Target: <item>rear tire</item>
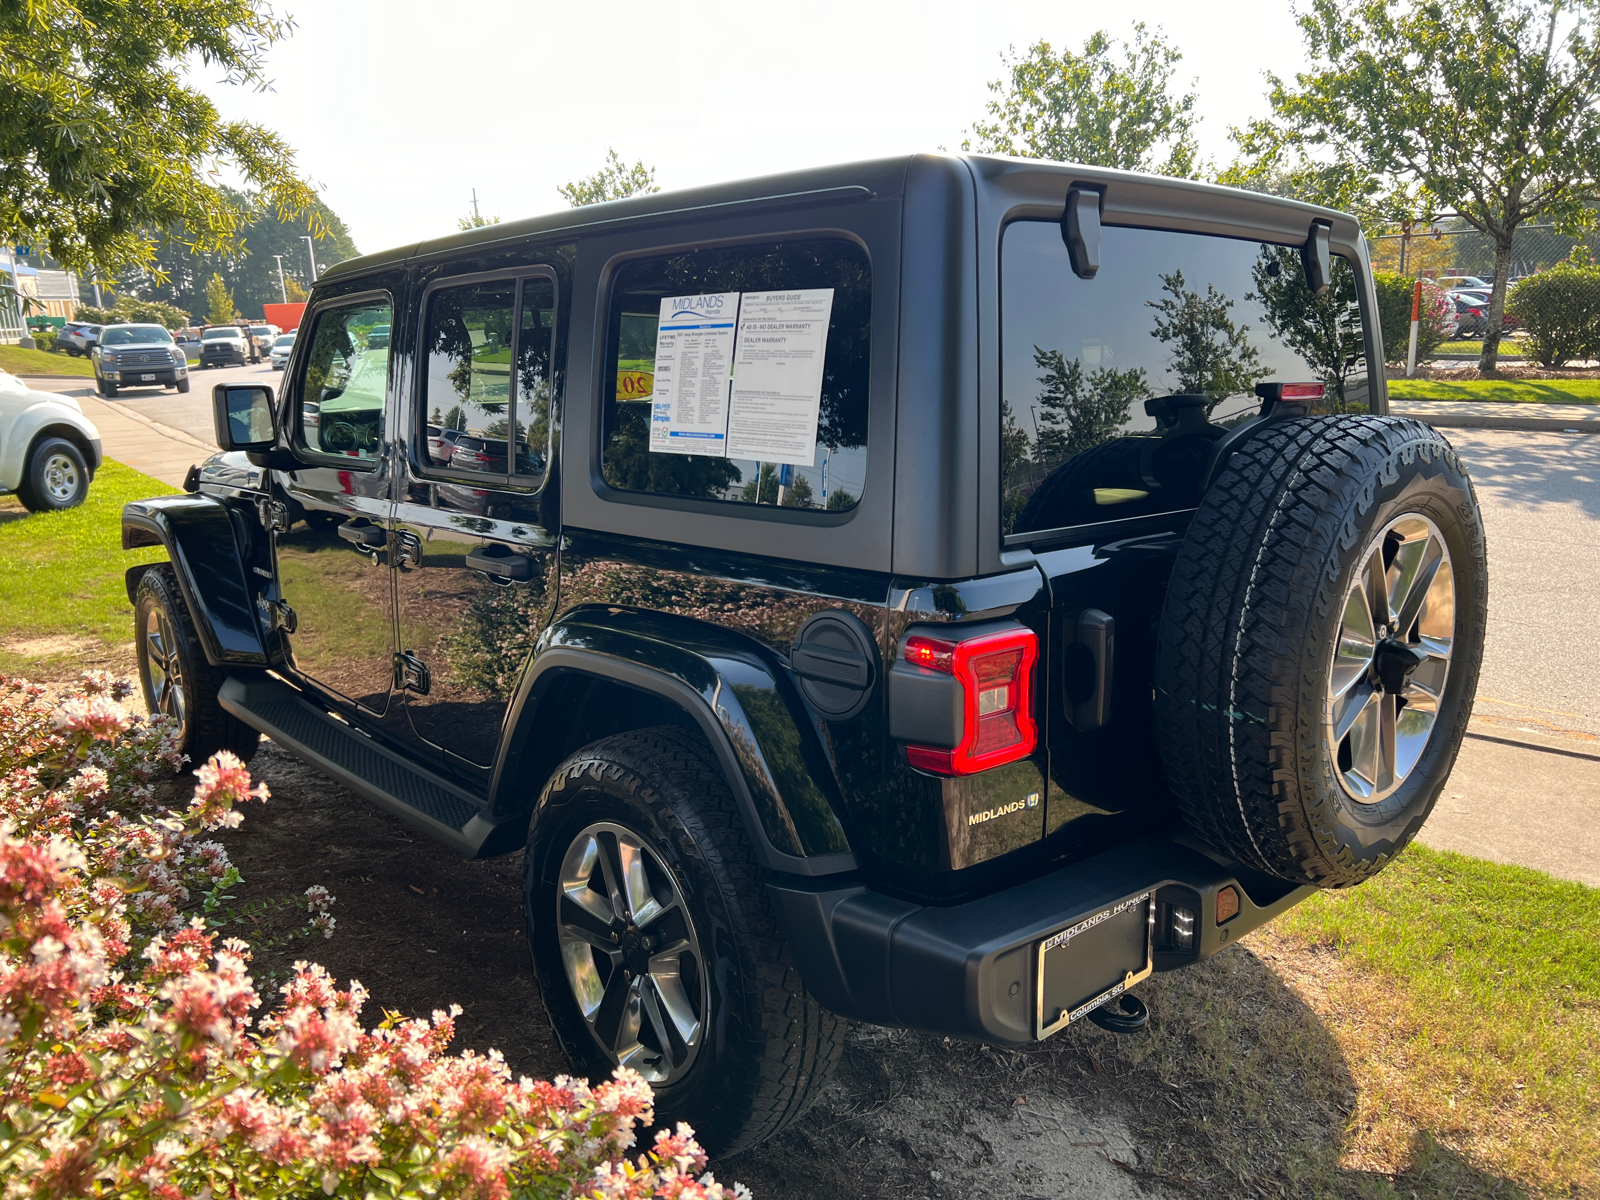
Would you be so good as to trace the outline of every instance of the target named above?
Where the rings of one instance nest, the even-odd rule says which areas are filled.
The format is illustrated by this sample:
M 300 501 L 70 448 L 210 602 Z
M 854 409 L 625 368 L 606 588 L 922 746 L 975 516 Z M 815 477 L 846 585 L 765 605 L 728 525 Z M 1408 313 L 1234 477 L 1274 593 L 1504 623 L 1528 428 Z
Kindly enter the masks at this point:
M 1161 621 L 1156 676 L 1157 728 L 1167 778 L 1196 837 L 1236 861 L 1291 881 L 1330 887 L 1356 885 L 1383 868 L 1416 835 L 1451 771 L 1472 708 L 1486 624 L 1487 576 L 1483 533 L 1471 482 L 1445 438 L 1422 423 L 1386 417 L 1330 417 L 1282 421 L 1256 434 L 1232 455 L 1201 502 L 1173 570 Z
M 148 712 L 165 715 L 179 726 L 179 750 L 188 756 L 190 770 L 204 764 L 217 751 L 228 750 L 248 764 L 259 746 L 260 734 L 223 709 L 216 697 L 226 675 L 208 663 L 185 604 L 174 569 L 166 563 L 150 567 L 141 577 L 135 593 L 135 637 L 139 676 Z
M 750 842 L 721 770 L 700 738 L 679 728 L 661 727 L 606 738 L 570 756 L 546 786 L 530 830 L 525 881 L 525 923 L 545 1007 L 558 1038 L 578 1070 L 593 1079 L 607 1078 L 622 1057 L 653 1082 L 658 1124 L 687 1120 L 711 1155 L 729 1155 L 772 1136 L 802 1115 L 831 1079 L 842 1048 L 845 1025 L 807 994 L 765 894 Z M 617 890 L 608 885 L 631 860 L 647 890 Z

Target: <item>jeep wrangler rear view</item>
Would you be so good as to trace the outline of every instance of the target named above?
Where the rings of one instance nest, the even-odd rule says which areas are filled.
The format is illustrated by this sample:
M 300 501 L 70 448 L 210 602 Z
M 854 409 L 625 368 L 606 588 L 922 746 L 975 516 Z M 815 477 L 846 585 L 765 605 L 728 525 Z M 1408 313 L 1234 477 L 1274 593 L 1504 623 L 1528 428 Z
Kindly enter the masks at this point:
M 165 545 L 171 562 L 128 572 L 148 707 L 173 717 L 193 763 L 222 748 L 248 759 L 261 734 L 466 856 L 525 853 L 525 924 L 545 1011 L 578 1071 L 600 1078 L 622 1063 L 655 1085 L 662 1120 L 688 1119 L 715 1153 L 751 1146 L 797 1118 L 831 1077 L 846 1018 L 1016 1046 L 1085 1020 L 1136 1028 L 1139 980 L 1207 958 L 1319 888 L 1355 886 L 1381 869 L 1417 833 L 1450 770 L 1471 709 L 1486 621 L 1485 544 L 1471 484 L 1448 443 L 1426 425 L 1389 417 L 1367 244 L 1352 217 L 1290 201 L 1180 180 L 1032 161 L 919 155 L 627 200 L 486 228 L 338 265 L 318 279 L 281 386 L 216 388 L 218 454 L 193 472 L 186 494 L 127 505 L 124 546 Z

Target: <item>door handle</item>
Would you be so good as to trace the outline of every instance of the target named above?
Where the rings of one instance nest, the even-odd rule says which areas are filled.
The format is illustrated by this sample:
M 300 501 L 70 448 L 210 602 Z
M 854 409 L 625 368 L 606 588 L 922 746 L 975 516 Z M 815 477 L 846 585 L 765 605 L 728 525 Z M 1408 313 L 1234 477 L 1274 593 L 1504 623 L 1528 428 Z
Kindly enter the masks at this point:
M 338 526 L 337 532 L 340 537 L 360 547 L 367 548 L 375 548 L 383 546 L 387 540 L 387 532 L 381 527 L 373 524 L 365 518 L 353 518 Z
M 532 560 L 499 544 L 479 545 L 467 553 L 465 561 L 469 568 L 492 576 L 519 581 L 526 581 L 532 578 L 533 568 Z

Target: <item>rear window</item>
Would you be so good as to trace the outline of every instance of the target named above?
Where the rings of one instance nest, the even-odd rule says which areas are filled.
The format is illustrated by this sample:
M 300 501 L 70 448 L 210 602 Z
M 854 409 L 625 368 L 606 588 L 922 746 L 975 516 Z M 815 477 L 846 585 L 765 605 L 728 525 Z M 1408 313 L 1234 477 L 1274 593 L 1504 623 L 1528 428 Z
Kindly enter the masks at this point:
M 1333 257 L 1331 287 L 1318 296 L 1307 285 L 1297 247 L 1168 231 L 1107 227 L 1102 230 L 1101 267 L 1093 280 L 1075 276 L 1057 222 L 1019 221 L 1006 228 L 1002 249 L 1002 532 L 1018 534 L 1193 508 L 1215 444 L 1233 426 L 1261 410 L 1261 391 L 1273 384 L 1322 384 L 1322 413 L 1368 412 L 1367 354 L 1354 270 L 1345 259 Z
M 759 505 L 840 511 L 855 507 L 865 485 L 870 331 L 870 267 L 865 251 L 851 241 L 819 240 L 711 249 L 629 261 L 615 275 L 609 311 L 609 372 L 604 407 L 602 468 L 606 483 L 621 490 Z

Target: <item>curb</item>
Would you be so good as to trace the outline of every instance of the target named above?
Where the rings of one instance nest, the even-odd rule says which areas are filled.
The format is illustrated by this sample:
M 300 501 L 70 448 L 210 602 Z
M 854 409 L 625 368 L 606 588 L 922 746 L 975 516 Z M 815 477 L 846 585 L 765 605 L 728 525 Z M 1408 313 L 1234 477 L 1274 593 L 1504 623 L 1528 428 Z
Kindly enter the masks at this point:
M 1486 415 L 1462 413 L 1433 412 L 1419 406 L 1428 402 L 1406 401 L 1398 403 L 1391 402 L 1389 409 L 1391 415 L 1414 418 L 1440 428 L 1460 428 L 1600 434 L 1600 416 L 1589 418 L 1544 417 L 1531 415 Z

